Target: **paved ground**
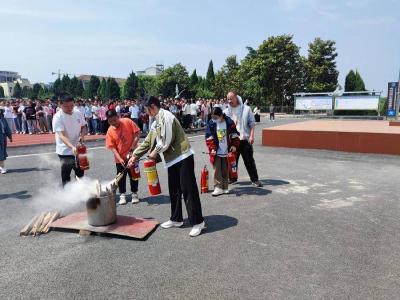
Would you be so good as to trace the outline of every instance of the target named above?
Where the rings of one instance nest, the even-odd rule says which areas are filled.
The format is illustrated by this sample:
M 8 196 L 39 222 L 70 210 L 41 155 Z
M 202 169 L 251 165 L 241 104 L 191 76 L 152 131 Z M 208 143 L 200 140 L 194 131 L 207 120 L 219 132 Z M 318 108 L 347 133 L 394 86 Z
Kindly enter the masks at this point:
M 399 156 L 366 155 L 319 151 L 261 147 L 260 137 L 255 144 L 255 155 L 260 175 L 266 186 L 262 189 L 249 187 L 246 171 L 240 163 L 240 183 L 232 187 L 232 194 L 215 198 L 208 195 L 201 196 L 208 229 L 199 238 L 188 237 L 189 228 L 166 230 L 158 228 L 147 241 L 140 241 L 92 236 L 84 238 L 72 233 L 52 232 L 38 238 L 20 238 L 17 232 L 36 210 L 51 207 L 42 203 L 36 198 L 40 189 L 56 188 L 60 177 L 55 154 L 41 155 L 28 154 L 53 151 L 49 146 L 10 150 L 10 155 L 29 155 L 10 158 L 7 162 L 11 172 L 0 178 L 0 299 L 72 299 L 85 298 L 112 299 L 116 298 L 155 299 L 397 299 L 400 292 L 400 233 L 398 190 L 400 171 Z M 165 172 L 159 167 L 164 195 L 149 199 L 143 179 L 140 183 L 142 201 L 138 206 L 129 205 L 117 208 L 119 213 L 141 217 L 152 217 L 162 221 L 170 217 Z M 91 151 L 92 168 L 87 175 L 108 181 L 115 175 L 110 153 L 99 147 Z M 207 157 L 199 153 L 205 148 L 202 137 L 191 136 L 196 153 L 197 176 Z M 69 207 L 64 211 L 79 211 L 84 205 Z M 257 126 L 258 137 L 263 126 Z M 274 125 L 292 121 L 278 121 Z M 52 199 L 53 203 L 59 203 L 60 199 Z

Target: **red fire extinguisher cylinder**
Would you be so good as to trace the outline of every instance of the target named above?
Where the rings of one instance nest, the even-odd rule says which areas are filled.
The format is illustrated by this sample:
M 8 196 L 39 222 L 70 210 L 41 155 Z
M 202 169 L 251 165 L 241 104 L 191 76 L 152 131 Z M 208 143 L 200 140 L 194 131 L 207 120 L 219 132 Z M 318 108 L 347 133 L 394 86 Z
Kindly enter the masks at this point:
M 147 177 L 149 191 L 152 196 L 158 195 L 161 194 L 161 189 L 159 181 L 159 179 L 156 166 L 156 162 L 153 160 L 147 160 L 145 161 L 144 162 L 144 172 L 146 173 Z
M 209 191 L 209 173 L 206 165 L 205 165 L 201 172 L 201 193 L 208 193 Z
M 77 150 L 76 158 L 78 166 L 81 170 L 88 170 L 89 168 L 89 161 L 87 155 L 87 150 L 86 146 L 82 143 L 79 143 L 76 148 Z
M 234 153 L 230 152 L 229 152 L 227 156 L 228 166 L 229 174 L 229 178 L 234 181 L 236 181 L 238 177 L 237 164 L 236 160 L 236 156 Z

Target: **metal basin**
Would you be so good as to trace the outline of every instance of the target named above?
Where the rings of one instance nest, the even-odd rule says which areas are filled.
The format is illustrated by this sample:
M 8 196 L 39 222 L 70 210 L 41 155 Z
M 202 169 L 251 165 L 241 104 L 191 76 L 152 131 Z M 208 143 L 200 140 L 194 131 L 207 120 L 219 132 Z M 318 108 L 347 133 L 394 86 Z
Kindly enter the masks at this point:
M 92 226 L 106 226 L 115 223 L 117 218 L 116 212 L 115 193 L 111 193 L 103 196 L 90 198 L 86 203 L 87 210 L 88 224 Z

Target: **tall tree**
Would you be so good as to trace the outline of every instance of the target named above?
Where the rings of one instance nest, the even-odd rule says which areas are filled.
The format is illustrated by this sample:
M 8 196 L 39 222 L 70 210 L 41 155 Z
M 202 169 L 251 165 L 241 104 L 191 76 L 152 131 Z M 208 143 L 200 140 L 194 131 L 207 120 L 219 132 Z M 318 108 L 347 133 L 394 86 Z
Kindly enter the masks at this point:
M 214 89 L 216 96 L 221 98 L 226 96 L 227 92 L 231 90 L 239 91 L 239 80 L 238 76 L 239 66 L 236 55 L 231 56 L 227 57 L 225 63 L 222 67 L 220 71 L 218 71 L 215 77 L 215 82 Z
M 71 80 L 68 75 L 64 75 L 61 80 L 60 89 L 62 93 L 71 93 Z
M 17 82 L 14 87 L 13 96 L 15 98 L 21 98 L 22 94 L 22 90 L 20 85 L 19 82 Z
M 5 98 L 4 90 L 2 86 L 0 86 L 0 98 Z
M 165 97 L 175 97 L 175 92 L 176 84 L 178 84 L 179 92 L 182 92 L 181 95 L 186 97 L 190 91 L 190 80 L 187 69 L 180 63 L 179 63 L 171 67 L 167 68 L 159 75 L 157 79 L 158 83 L 158 87 L 159 93 Z
M 83 93 L 83 86 L 82 81 L 78 80 L 79 79 L 75 76 L 71 79 L 70 83 L 70 87 L 69 92 L 75 97 L 81 97 Z
M 199 79 L 197 75 L 197 73 L 196 69 L 194 69 L 190 77 L 190 84 L 192 89 L 196 87 L 198 83 Z
M 31 99 L 37 99 L 39 94 L 40 90 L 42 90 L 42 86 L 40 84 L 36 83 L 33 86 L 31 95 L 30 96 Z
M 138 80 L 134 72 L 132 71 L 125 82 L 124 87 L 124 95 L 123 95 L 125 98 L 132 99 L 136 97 L 138 88 Z
M 345 82 L 345 92 L 349 92 L 356 91 L 356 75 L 353 70 L 350 70 L 348 74 L 346 75 Z
M 365 85 L 363 80 L 361 76 L 358 71 L 359 70 L 356 70 L 355 77 L 355 90 L 358 91 L 366 91 Z
M 276 105 L 293 105 L 293 93 L 300 91 L 304 88 L 304 71 L 303 60 L 299 53 L 299 48 L 293 41 L 293 36 L 289 35 L 281 35 L 279 36 L 272 36 L 262 43 L 257 50 L 256 56 L 244 60 L 240 69 L 241 89 L 246 92 L 245 97 L 249 97 L 254 91 L 254 101 L 260 99 L 260 105 L 265 107 L 272 103 Z
M 106 99 L 106 93 L 107 83 L 105 78 L 102 78 L 100 86 L 99 86 L 97 94 L 99 95 L 101 99 Z
M 55 97 L 59 97 L 61 95 L 62 91 L 61 82 L 60 78 L 57 78 L 54 83 L 52 89 L 55 96 Z
M 115 99 L 120 98 L 120 88 L 118 84 L 114 78 L 108 78 L 106 88 L 106 95 L 109 98 L 114 100 Z
M 158 81 L 157 77 L 153 76 L 141 75 L 142 76 L 138 76 L 138 94 L 140 97 L 157 96 L 159 95 L 158 86 Z
M 213 64 L 213 62 L 214 61 L 210 60 L 206 76 L 206 80 L 207 88 L 211 90 L 212 90 L 214 86 L 215 76 Z
M 94 75 L 92 75 L 90 79 L 88 87 L 88 91 L 87 96 L 90 98 L 94 98 L 97 94 L 98 89 L 100 85 L 100 81 L 98 77 Z
M 307 68 L 307 88 L 309 92 L 331 92 L 335 90 L 338 82 L 338 72 L 336 68 L 336 59 L 337 55 L 335 44 L 335 42 L 330 40 L 323 40 L 320 38 L 316 38 L 313 42 L 309 44 L 308 56 L 306 64 Z

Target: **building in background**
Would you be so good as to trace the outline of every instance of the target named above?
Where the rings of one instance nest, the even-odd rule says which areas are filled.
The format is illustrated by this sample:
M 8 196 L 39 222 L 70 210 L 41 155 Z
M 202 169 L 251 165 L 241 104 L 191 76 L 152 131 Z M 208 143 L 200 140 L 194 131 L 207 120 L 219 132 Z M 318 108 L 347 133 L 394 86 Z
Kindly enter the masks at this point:
M 0 71 L 0 85 L 3 89 L 5 98 L 12 98 L 14 95 L 14 88 L 17 82 L 18 82 L 21 87 L 21 89 L 26 86 L 27 87 L 32 88 L 33 85 L 31 84 L 29 80 L 25 78 L 21 78 L 21 76 L 17 73 L 19 72 L 7 71 Z
M 164 70 L 164 65 L 162 64 L 158 64 L 154 67 L 149 67 L 142 71 L 137 71 L 137 75 L 157 76 L 161 74 Z

